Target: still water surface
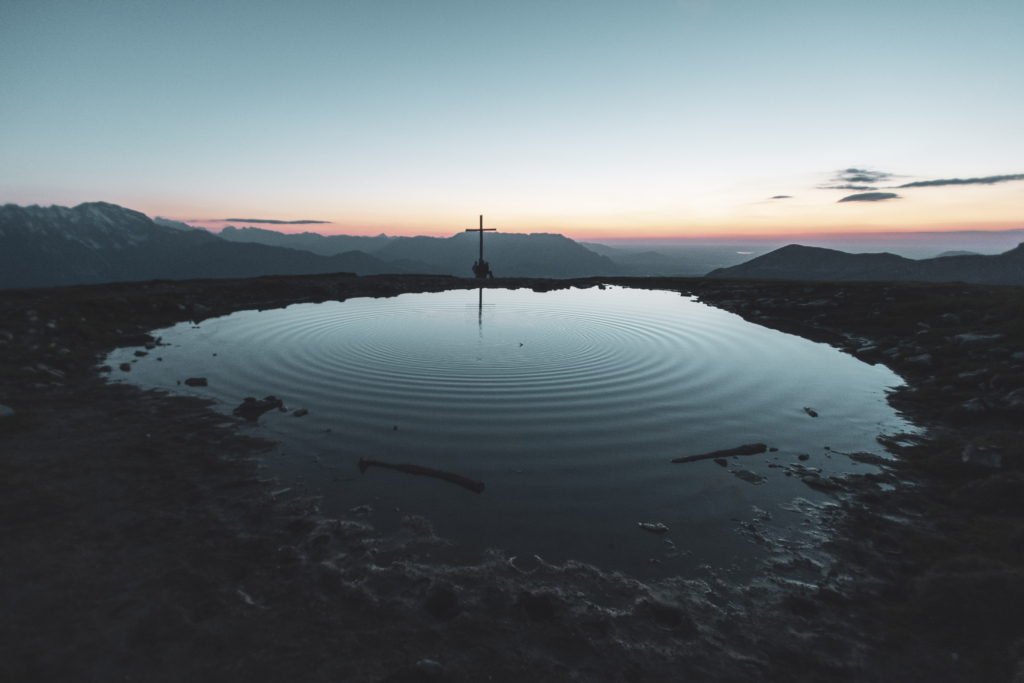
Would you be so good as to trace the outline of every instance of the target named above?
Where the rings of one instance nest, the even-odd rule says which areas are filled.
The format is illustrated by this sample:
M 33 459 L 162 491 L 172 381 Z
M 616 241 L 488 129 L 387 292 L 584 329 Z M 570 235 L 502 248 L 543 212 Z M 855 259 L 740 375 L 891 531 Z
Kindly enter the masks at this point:
M 114 373 L 127 382 L 216 398 L 227 413 L 245 397 L 281 396 L 289 408 L 308 408 L 307 417 L 269 411 L 251 429 L 282 444 L 266 461 L 290 495 L 322 495 L 325 514 L 344 517 L 355 505 L 370 504 L 370 521 L 384 532 L 397 528 L 403 515 L 418 514 L 431 519 L 439 535 L 457 541 L 443 559 L 472 562 L 494 546 L 526 560 L 536 554 L 551 562 L 575 559 L 639 575 L 687 573 L 702 564 L 726 567 L 753 561 L 760 551 L 736 531 L 735 519 L 750 520 L 754 505 L 770 512 L 779 528 L 804 522 L 778 506 L 795 498 L 826 499 L 770 464 L 790 464 L 803 452 L 825 475 L 868 470 L 833 451 L 878 451 L 877 435 L 914 430 L 885 401 L 886 390 L 903 383 L 890 369 L 861 362 L 830 347 L 758 326 L 675 293 L 611 288 L 537 293 L 526 290 L 453 291 L 302 305 L 262 312 L 250 311 L 156 332 L 166 344 L 136 362 L 130 374 Z M 451 471 L 487 483 L 482 495 L 433 479 L 373 468 L 360 476 L 356 463 L 362 457 Z M 778 452 L 733 460 L 728 470 L 711 461 L 670 465 L 669 459 L 756 442 L 779 448 Z M 756 486 L 729 473 L 742 467 L 768 478 Z M 663 523 L 671 529 L 663 537 L 640 530 L 637 522 Z M 207 388 L 187 389 L 176 382 L 198 376 L 210 379 Z M 111 365 L 137 360 L 124 348 L 107 358 Z

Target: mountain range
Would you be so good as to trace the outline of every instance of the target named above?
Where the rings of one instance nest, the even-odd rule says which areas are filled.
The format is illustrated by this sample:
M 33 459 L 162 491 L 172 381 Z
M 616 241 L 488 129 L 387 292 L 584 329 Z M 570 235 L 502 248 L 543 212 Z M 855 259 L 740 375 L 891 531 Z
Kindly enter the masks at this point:
M 479 235 L 462 232 L 450 237 L 326 236 L 315 233 L 286 234 L 259 228 L 225 228 L 220 235 L 177 221 L 161 218 L 151 219 L 144 214 L 102 201 L 72 207 L 0 205 L 0 288 L 35 287 L 162 279 L 229 278 L 345 272 L 360 275 L 424 273 L 469 277 L 479 249 Z M 854 254 L 826 248 L 789 245 L 741 263 L 711 270 L 715 266 L 750 257 L 729 247 L 675 247 L 675 251 L 618 248 L 577 242 L 558 234 L 488 233 L 485 238 L 485 255 L 497 277 L 568 278 L 599 276 L 693 276 L 815 280 L 903 280 L 1024 285 L 1024 244 L 1002 254 L 986 255 L 950 252 L 934 258 L 915 260 L 888 253 Z
M 735 266 L 713 270 L 707 277 L 840 281 L 882 281 L 963 282 L 967 283 L 1024 285 L 1024 242 L 1015 248 L 998 255 L 961 254 L 943 255 L 928 259 L 915 260 L 888 253 L 873 253 L 853 254 L 830 249 L 797 245 L 789 245 Z
M 478 255 L 478 236 L 462 233 L 450 238 L 327 237 L 311 233 L 288 235 L 260 229 L 234 229 L 223 237 L 181 222 L 162 219 L 152 220 L 144 214 L 109 203 L 83 203 L 73 208 L 7 205 L 0 207 L 0 288 L 35 287 L 163 279 L 228 278 L 344 272 L 360 275 L 424 273 L 472 277 L 471 267 Z M 486 257 L 499 277 L 534 277 L 563 278 L 622 274 L 615 263 L 558 234 L 488 234 L 486 238 Z M 240 239 L 248 235 L 280 244 L 264 244 Z M 357 249 L 337 250 L 359 245 L 375 251 L 372 255 Z M 318 249 L 318 253 L 299 245 Z

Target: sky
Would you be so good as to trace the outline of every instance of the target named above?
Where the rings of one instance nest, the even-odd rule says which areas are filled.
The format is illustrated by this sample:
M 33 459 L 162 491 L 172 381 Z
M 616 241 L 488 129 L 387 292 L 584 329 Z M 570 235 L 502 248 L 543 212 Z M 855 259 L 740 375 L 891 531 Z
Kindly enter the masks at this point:
M 765 0 L 539 1 L 226 1 L 3 0 L 0 14 L 0 203 L 69 205 L 103 200 L 155 215 L 217 228 L 228 218 L 327 221 L 322 224 L 261 224 L 272 229 L 346 234 L 449 235 L 475 226 L 481 213 L 487 226 L 510 232 L 558 232 L 577 239 L 659 239 L 909 231 L 998 230 L 1024 227 L 1024 2 Z M 989 181 L 899 188 L 923 181 L 979 178 Z

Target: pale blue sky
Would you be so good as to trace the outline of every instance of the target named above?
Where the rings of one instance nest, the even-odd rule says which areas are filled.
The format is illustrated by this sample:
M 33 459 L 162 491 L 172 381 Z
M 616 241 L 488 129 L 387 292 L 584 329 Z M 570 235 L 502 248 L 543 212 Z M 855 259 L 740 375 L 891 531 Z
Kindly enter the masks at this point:
M 550 230 L 579 236 L 858 228 L 982 227 L 1024 225 L 1024 182 L 906 191 L 898 201 L 839 205 L 842 191 L 814 189 L 839 169 L 854 166 L 898 174 L 912 180 L 1024 173 L 1024 2 L 786 2 L 653 0 L 649 2 L 153 2 L 6 0 L 0 8 L 0 202 L 66 204 L 100 199 L 183 220 L 238 215 L 332 220 L 336 231 L 450 234 L 483 212 L 505 229 Z M 765 202 L 779 193 L 794 200 Z

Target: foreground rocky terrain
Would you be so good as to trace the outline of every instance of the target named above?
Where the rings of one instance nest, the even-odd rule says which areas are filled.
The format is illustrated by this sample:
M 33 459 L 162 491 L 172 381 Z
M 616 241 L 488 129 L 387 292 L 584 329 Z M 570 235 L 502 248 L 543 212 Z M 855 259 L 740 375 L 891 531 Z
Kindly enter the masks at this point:
M 755 509 L 736 529 L 771 551 L 760 577 L 740 584 L 710 567 L 705 578 L 649 583 L 575 563 L 523 572 L 498 552 L 476 567 L 440 567 L 419 556 L 440 543 L 427 519 L 408 517 L 400 534 L 382 537 L 357 510 L 345 519 L 325 519 L 312 499 L 278 503 L 272 482 L 261 476 L 259 455 L 272 445 L 252 438 L 207 402 L 107 383 L 97 363 L 111 348 L 154 345 L 147 332 L 173 323 L 295 303 L 476 287 L 478 282 L 437 276 L 317 276 L 135 283 L 0 292 L 0 405 L 0 515 L 0 595 L 6 617 L 0 624 L 0 677 L 10 680 L 653 681 L 1012 680 L 1024 650 L 1024 439 L 1024 292 L 1015 287 L 698 279 L 492 280 L 486 286 L 546 290 L 609 284 L 679 291 L 762 324 L 837 346 L 869 362 L 884 362 L 908 380 L 889 400 L 928 430 L 928 438 L 896 439 L 885 446 L 900 457 L 889 464 L 863 453 L 844 456 L 881 467 L 872 474 L 822 478 L 811 471 L 797 472 L 808 486 L 831 493 L 833 504 L 794 503 L 808 531 L 782 539 Z

